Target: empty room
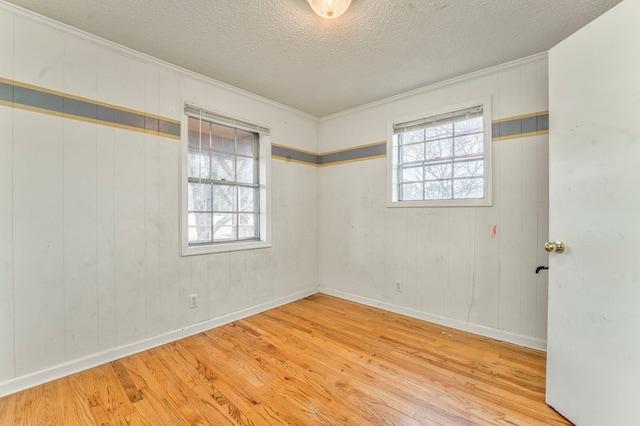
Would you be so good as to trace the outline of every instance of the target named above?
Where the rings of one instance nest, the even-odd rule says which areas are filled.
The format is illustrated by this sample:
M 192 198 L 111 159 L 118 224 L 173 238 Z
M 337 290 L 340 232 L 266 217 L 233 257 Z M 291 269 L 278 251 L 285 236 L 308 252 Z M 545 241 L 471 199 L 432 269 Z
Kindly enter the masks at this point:
M 220 0 L 176 1 L 0 0 L 0 425 L 634 425 L 640 418 L 640 225 L 637 219 L 640 208 L 640 0 L 428 0 Z

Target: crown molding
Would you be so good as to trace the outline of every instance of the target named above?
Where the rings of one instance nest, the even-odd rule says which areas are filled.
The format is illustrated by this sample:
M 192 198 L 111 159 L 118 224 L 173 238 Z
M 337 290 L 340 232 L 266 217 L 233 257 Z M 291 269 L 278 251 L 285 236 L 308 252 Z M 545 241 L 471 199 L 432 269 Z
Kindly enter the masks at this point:
M 65 35 L 72 36 L 97 45 L 101 47 L 135 60 L 151 65 L 159 66 L 188 78 L 212 85 L 217 87 L 254 100 L 313 121 L 318 122 L 319 118 L 316 116 L 263 97 L 242 89 L 186 69 L 135 50 L 97 36 L 87 32 L 36 13 L 5 1 L 0 0 L 0 12 L 4 12 L 24 20 L 37 24 Z
M 365 104 L 349 109 L 319 118 L 319 122 L 322 123 L 337 118 L 355 113 L 372 108 L 408 98 L 438 89 L 494 73 L 540 60 L 548 58 L 548 52 L 543 52 L 491 67 L 429 85 L 420 88 L 405 92 Z

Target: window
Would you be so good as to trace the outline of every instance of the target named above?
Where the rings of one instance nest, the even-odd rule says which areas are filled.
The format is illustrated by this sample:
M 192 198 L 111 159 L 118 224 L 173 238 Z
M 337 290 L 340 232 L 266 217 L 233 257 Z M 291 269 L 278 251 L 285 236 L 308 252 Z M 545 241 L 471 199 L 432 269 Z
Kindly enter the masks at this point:
M 392 124 L 391 153 L 391 198 L 393 206 L 468 206 L 491 205 L 491 128 L 488 102 L 483 102 L 444 113 L 417 118 Z
M 268 246 L 267 236 L 268 232 L 267 210 L 268 202 L 266 195 L 269 144 L 268 129 L 211 112 L 186 103 L 183 138 L 183 254 L 195 254 L 263 247 Z

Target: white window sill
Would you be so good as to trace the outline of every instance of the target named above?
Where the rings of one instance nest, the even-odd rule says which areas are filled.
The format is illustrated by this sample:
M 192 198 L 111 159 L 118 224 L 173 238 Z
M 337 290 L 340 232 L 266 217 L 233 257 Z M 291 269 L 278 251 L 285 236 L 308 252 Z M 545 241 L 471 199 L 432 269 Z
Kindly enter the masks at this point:
M 206 254 L 230 252 L 236 251 L 268 248 L 271 247 L 271 243 L 264 241 L 255 241 L 250 241 L 220 243 L 207 245 L 183 247 L 182 256 L 201 255 Z
M 388 202 L 386 207 L 393 208 L 426 208 L 449 207 L 491 207 L 492 203 L 491 199 L 463 199 L 459 200 L 444 200 L 422 201 L 402 201 Z

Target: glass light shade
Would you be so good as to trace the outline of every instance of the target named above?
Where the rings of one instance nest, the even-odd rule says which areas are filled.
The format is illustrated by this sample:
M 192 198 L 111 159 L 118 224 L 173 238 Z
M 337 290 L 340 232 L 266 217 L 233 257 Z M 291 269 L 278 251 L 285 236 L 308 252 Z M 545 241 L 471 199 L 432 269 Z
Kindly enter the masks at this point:
M 344 14 L 351 4 L 351 0 L 307 0 L 310 5 L 316 14 L 324 18 L 330 19 L 334 19 Z

